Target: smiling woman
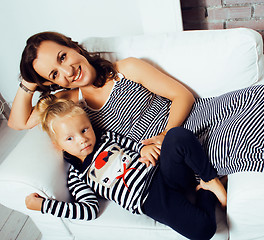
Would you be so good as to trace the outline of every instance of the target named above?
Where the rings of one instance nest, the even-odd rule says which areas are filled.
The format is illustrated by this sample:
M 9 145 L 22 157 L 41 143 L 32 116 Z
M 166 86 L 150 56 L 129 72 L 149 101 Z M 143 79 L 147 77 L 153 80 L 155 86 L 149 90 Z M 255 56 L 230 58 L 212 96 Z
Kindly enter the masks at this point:
M 49 91 L 46 87 L 54 83 L 65 88 L 71 88 L 82 87 L 91 84 L 98 86 L 102 86 L 108 77 L 113 77 L 111 74 L 116 71 L 109 62 L 101 58 L 95 54 L 93 55 L 84 50 L 77 42 L 71 41 L 71 39 L 61 34 L 53 32 L 43 32 L 32 36 L 28 39 L 27 44 L 23 52 L 20 65 L 21 74 L 24 80 L 35 83 L 43 91 Z M 104 65 L 105 72 L 101 74 L 101 70 L 97 75 L 96 70 L 100 65 Z M 97 77 L 99 73 L 101 77 Z
M 122 79 L 124 76 L 136 83 L 140 84 L 152 92 L 166 98 L 171 101 L 178 115 L 170 118 L 167 125 L 168 129 L 172 127 L 181 125 L 191 109 L 194 99 L 193 95 L 181 84 L 169 76 L 164 74 L 151 65 L 141 60 L 134 58 L 127 58 L 114 63 L 109 62 L 95 53 L 89 53 L 80 45 L 64 35 L 54 32 L 43 32 L 34 35 L 27 40 L 26 46 L 22 54 L 20 65 L 21 75 L 23 79 L 22 84 L 32 92 L 39 89 L 43 94 L 48 93 L 56 86 L 68 89 L 57 93 L 57 97 L 63 97 L 78 102 L 80 94 L 84 97 L 86 104 L 93 109 L 100 109 L 105 105 L 116 82 Z M 14 100 L 9 120 L 9 126 L 16 129 L 21 129 L 30 128 L 38 124 L 38 114 L 36 110 L 32 108 L 32 94 L 29 94 L 22 89 L 19 89 Z M 168 84 L 169 90 L 164 86 Z M 154 133 L 159 134 L 163 131 Z M 120 71 L 121 75 L 117 74 Z

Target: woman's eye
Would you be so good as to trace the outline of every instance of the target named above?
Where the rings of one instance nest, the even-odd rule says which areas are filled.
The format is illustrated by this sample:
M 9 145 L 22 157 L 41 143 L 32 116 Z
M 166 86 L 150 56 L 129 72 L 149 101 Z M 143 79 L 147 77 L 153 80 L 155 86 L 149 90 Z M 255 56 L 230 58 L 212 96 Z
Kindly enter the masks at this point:
M 62 63 L 66 57 L 66 53 L 65 53 L 61 55 L 60 60 Z
M 57 75 L 57 71 L 56 70 L 53 74 L 52 78 L 55 79 L 56 79 Z
M 82 133 L 84 133 L 88 131 L 88 128 L 86 128 L 82 130 Z
M 67 141 L 71 141 L 73 138 L 74 137 L 69 137 L 68 136 Z

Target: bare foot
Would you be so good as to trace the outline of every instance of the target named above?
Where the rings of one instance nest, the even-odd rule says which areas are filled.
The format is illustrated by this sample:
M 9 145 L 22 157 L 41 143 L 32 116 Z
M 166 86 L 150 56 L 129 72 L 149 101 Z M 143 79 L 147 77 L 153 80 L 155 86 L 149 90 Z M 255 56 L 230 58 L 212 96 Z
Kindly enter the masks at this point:
M 225 189 L 223 185 L 219 179 L 217 178 L 215 178 L 207 182 L 205 182 L 202 180 L 200 180 L 200 184 L 198 185 L 196 189 L 199 190 L 200 188 L 211 191 L 212 192 L 215 194 L 222 206 L 223 207 L 225 208 L 227 204 L 227 194 Z

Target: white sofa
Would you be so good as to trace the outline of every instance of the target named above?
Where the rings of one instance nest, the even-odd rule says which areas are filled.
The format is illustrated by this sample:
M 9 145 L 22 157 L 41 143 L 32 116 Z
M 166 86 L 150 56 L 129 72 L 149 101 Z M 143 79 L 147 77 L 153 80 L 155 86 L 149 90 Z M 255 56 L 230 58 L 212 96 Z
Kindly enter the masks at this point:
M 110 38 L 89 38 L 83 43 L 89 51 L 102 51 L 104 56 L 112 61 L 131 56 L 138 57 L 146 60 L 185 84 L 197 95 L 203 97 L 218 95 L 228 91 L 241 88 L 260 83 L 264 77 L 264 62 L 262 37 L 256 32 L 249 29 L 240 28 L 240 29 L 196 31 L 188 31 L 175 33 L 138 36 L 133 36 Z M 66 201 L 70 200 L 66 185 L 66 171 L 68 166 L 62 160 L 61 153 L 54 149 L 46 134 L 37 127 L 27 131 L 21 140 L 5 159 L 0 167 L 0 201 L 3 205 L 30 215 L 42 233 L 43 239 L 52 240 L 66 240 L 71 239 L 82 240 L 86 239 L 95 240 L 101 239 L 116 240 L 124 239 L 128 240 L 141 239 L 148 240 L 175 239 L 179 240 L 186 239 L 167 227 L 145 216 L 132 215 L 113 203 L 102 200 L 100 203 L 101 211 L 100 215 L 96 220 L 88 222 L 57 218 L 49 215 L 43 215 L 39 212 L 27 210 L 24 203 L 25 196 L 32 192 L 37 192 L 42 195 Z M 217 207 L 217 231 L 213 240 L 235 240 L 264 239 L 264 173 L 246 173 L 235 173 L 228 177 L 228 203 L 226 215 Z

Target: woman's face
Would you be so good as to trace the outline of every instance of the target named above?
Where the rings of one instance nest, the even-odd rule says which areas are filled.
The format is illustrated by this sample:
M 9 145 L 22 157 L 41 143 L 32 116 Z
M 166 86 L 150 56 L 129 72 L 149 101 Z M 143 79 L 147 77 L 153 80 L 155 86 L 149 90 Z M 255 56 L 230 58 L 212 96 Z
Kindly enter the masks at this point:
M 33 67 L 38 74 L 49 81 L 49 82 L 57 84 L 65 88 L 70 88 L 83 87 L 89 85 L 93 83 L 96 77 L 96 72 L 93 66 L 88 62 L 86 58 L 73 49 L 56 43 L 52 41 L 43 41 L 38 49 L 37 58 L 33 62 Z M 49 83 L 45 84 L 49 86 Z

